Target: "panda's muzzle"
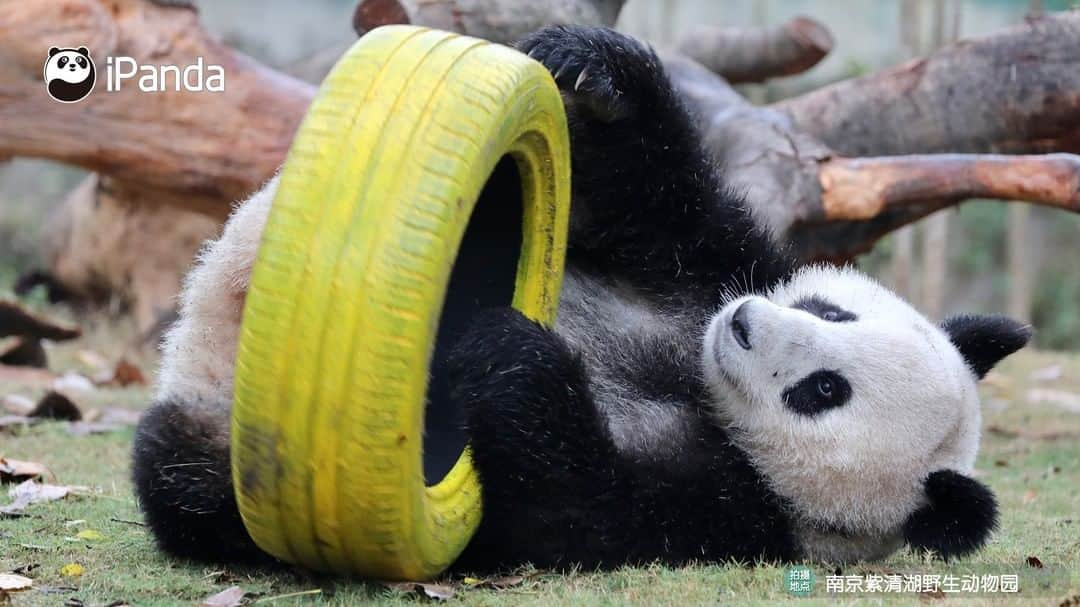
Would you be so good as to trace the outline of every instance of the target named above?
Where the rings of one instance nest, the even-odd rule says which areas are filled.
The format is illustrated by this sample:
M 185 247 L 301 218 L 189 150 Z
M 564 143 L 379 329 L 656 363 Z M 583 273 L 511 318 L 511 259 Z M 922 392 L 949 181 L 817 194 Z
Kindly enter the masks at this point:
M 746 301 L 738 307 L 732 316 L 730 323 L 731 330 L 736 342 L 745 350 L 751 350 L 750 335 L 750 330 L 747 318 L 747 312 L 749 301 Z

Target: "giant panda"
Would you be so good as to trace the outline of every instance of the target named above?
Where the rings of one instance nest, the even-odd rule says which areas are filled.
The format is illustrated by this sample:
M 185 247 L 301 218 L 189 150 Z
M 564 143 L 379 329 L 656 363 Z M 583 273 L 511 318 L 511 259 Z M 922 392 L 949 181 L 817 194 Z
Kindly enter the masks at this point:
M 549 330 L 507 307 L 482 310 L 445 356 L 450 395 L 464 409 L 464 425 L 483 490 L 484 519 L 454 568 L 481 572 L 517 566 L 606 568 L 642 563 L 793 561 L 845 562 L 883 558 L 905 544 L 949 559 L 982 547 L 997 524 L 997 506 L 991 490 L 970 476 L 981 432 L 977 380 L 1029 340 L 1029 328 L 1005 317 L 967 315 L 935 325 L 891 292 L 853 269 L 795 265 L 753 215 L 740 195 L 725 186 L 654 52 L 635 40 L 607 29 L 559 25 L 528 36 L 518 47 L 548 67 L 563 92 L 570 122 L 574 179 L 568 258 L 557 323 Z M 156 401 L 138 425 L 134 449 L 134 482 L 141 506 L 160 547 L 173 555 L 213 561 L 267 561 L 240 523 L 229 470 L 229 417 L 235 353 L 242 306 L 264 221 L 278 184 L 276 177 L 237 209 L 218 240 L 207 247 L 186 282 L 178 320 L 165 339 Z

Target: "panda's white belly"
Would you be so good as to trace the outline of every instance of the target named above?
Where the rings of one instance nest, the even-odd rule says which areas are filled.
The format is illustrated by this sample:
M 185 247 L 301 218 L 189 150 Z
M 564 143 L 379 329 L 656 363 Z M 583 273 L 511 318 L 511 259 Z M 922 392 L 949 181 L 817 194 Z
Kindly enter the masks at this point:
M 641 368 L 662 355 L 665 364 L 677 366 L 683 374 L 696 375 L 701 328 L 696 315 L 681 316 L 663 312 L 645 298 L 629 289 L 605 283 L 569 266 L 563 284 L 556 331 L 583 359 L 589 372 L 590 390 L 618 448 L 625 453 L 663 457 L 676 454 L 684 448 L 693 429 L 693 419 L 687 415 L 686 403 L 670 397 L 658 397 L 643 390 L 640 378 L 650 370 Z

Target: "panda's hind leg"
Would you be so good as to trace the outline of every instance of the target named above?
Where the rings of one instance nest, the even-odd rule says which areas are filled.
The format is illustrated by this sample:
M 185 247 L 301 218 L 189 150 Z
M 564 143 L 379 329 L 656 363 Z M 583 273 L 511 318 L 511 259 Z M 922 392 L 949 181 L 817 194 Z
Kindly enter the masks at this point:
M 244 302 L 261 235 L 277 186 L 276 178 L 240 205 L 227 223 L 220 238 L 208 244 L 186 279 L 177 320 L 165 336 L 155 401 L 141 419 L 135 434 L 133 457 L 134 488 L 148 524 L 162 549 L 177 556 L 217 562 L 270 560 L 253 543 L 242 524 L 235 499 L 230 468 L 229 441 L 234 362 Z
M 271 558 L 257 548 L 244 527 L 236 504 L 231 477 L 229 450 L 229 409 L 220 402 L 181 402 L 169 400 L 156 402 L 140 420 L 135 437 L 133 474 L 136 492 L 147 523 L 163 550 L 173 555 L 203 561 L 256 563 L 271 562 Z

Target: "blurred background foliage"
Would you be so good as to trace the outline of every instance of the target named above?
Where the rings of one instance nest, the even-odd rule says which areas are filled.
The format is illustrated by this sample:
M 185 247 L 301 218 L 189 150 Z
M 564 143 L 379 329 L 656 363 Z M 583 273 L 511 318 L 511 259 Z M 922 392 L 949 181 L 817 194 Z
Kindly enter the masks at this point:
M 948 212 L 948 237 L 930 247 L 923 244 L 929 233 L 925 219 L 905 236 L 891 235 L 858 261 L 863 268 L 895 288 L 934 317 L 961 311 L 1007 312 L 1028 318 L 1036 328 L 1036 344 L 1044 349 L 1080 349 L 1080 256 L 1080 216 L 1033 206 L 1019 215 L 1002 201 L 972 201 Z M 897 63 L 933 48 L 929 42 L 943 14 L 949 19 L 948 29 L 960 38 L 982 35 L 1023 20 L 1031 11 L 1053 11 L 1079 6 L 1072 0 L 628 0 L 617 27 L 662 47 L 673 43 L 678 34 L 694 24 L 746 26 L 778 23 L 801 14 L 813 17 L 831 28 L 836 42 L 833 53 L 812 70 L 798 76 L 740 88 L 754 103 L 766 103 Z M 326 64 L 356 38 L 350 26 L 355 0 L 236 0 L 199 3 L 203 23 L 222 40 L 270 65 L 311 80 L 318 80 Z M 84 175 L 82 171 L 42 161 L 19 159 L 0 164 L 0 289 L 7 289 L 19 273 L 42 265 L 38 236 L 49 212 Z M 930 268 L 944 273 L 938 304 L 927 307 L 924 277 Z M 911 37 L 922 41 L 912 47 Z

